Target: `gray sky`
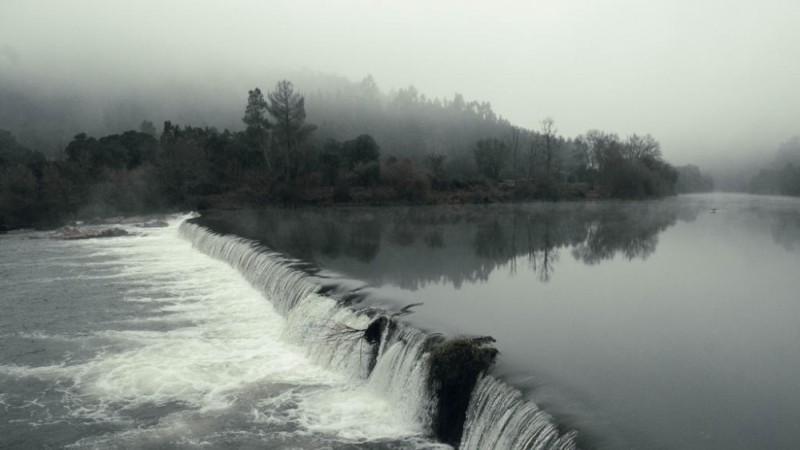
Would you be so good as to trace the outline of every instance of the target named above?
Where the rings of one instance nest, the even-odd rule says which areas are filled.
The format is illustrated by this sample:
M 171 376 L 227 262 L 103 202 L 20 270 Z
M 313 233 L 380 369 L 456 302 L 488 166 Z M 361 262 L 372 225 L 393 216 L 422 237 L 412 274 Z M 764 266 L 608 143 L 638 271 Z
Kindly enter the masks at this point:
M 358 80 L 371 73 L 384 91 L 413 84 L 429 97 L 451 97 L 456 91 L 471 99 L 491 101 L 495 111 L 518 125 L 537 129 L 542 118 L 552 115 L 560 132 L 570 137 L 594 128 L 626 134 L 650 133 L 660 140 L 666 157 L 676 163 L 698 162 L 747 151 L 773 152 L 779 143 L 800 132 L 800 0 L 681 0 L 419 1 L 313 0 L 239 1 L 67 1 L 1 0 L 0 5 L 0 70 L 89 82 L 102 77 L 122 85 L 127 81 L 150 82 L 168 78 L 243 77 L 273 67 L 292 69 L 309 68 Z

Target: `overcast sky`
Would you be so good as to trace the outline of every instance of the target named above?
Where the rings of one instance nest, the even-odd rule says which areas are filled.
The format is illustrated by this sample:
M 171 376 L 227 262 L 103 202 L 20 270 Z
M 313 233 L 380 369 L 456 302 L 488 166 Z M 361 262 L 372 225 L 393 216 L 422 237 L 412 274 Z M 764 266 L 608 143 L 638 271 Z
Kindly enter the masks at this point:
M 243 76 L 274 67 L 290 69 L 309 68 L 358 80 L 371 73 L 384 91 L 413 84 L 429 97 L 450 97 L 458 91 L 468 99 L 490 100 L 496 112 L 518 125 L 537 129 L 542 118 L 552 115 L 561 134 L 573 136 L 594 128 L 626 134 L 650 133 L 660 140 L 666 157 L 676 163 L 699 162 L 722 155 L 750 151 L 774 152 L 777 145 L 800 131 L 800 0 L 719 0 L 379 1 L 354 0 L 222 1 L 70 1 L 0 0 L 0 70 L 66 79 L 103 77 L 124 87 L 125 81 Z

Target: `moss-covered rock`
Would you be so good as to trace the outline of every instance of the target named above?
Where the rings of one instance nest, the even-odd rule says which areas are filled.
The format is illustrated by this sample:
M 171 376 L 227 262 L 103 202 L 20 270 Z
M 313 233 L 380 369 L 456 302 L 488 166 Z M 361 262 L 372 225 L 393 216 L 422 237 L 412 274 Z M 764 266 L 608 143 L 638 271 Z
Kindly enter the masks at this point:
M 479 375 L 492 366 L 498 353 L 497 349 L 488 345 L 496 341 L 491 336 L 476 338 L 457 338 L 445 341 L 432 350 L 430 356 L 430 370 L 429 379 L 430 385 L 437 399 L 437 406 L 432 425 L 434 434 L 441 440 L 457 447 L 460 441 L 471 395 Z

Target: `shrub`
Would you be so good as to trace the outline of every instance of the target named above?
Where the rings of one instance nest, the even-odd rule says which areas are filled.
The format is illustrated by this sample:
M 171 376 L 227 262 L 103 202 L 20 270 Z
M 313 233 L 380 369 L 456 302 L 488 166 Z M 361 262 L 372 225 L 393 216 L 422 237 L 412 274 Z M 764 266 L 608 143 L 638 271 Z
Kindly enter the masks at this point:
M 350 187 L 348 182 L 344 179 L 340 179 L 335 186 L 334 191 L 333 198 L 334 202 L 349 202 L 352 198 L 350 192 Z
M 430 188 L 430 183 L 428 177 L 423 173 L 416 169 L 410 160 L 406 159 L 401 161 L 392 162 L 388 164 L 385 170 L 385 178 L 388 183 L 394 190 L 397 197 L 401 199 L 412 201 L 424 201 L 428 196 Z
M 350 175 L 353 184 L 356 184 L 368 188 L 377 186 L 380 180 L 380 164 L 376 161 L 371 161 L 373 162 L 359 163 L 354 167 Z

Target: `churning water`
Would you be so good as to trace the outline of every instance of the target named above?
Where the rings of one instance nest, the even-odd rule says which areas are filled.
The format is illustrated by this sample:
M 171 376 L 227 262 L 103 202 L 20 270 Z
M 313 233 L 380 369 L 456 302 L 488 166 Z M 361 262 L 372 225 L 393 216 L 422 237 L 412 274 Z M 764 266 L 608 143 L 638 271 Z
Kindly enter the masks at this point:
M 301 316 L 284 317 L 276 311 L 287 304 L 265 297 L 228 264 L 205 256 L 179 235 L 178 227 L 184 218 L 176 218 L 165 229 L 128 229 L 137 236 L 95 240 L 63 241 L 43 239 L 44 233 L 15 233 L 0 237 L 0 272 L 2 276 L 0 348 L 0 448 L 391 448 L 430 448 L 439 446 L 425 437 L 424 421 L 403 405 L 415 404 L 401 397 L 415 395 L 416 386 L 393 385 L 393 390 L 383 390 L 388 381 L 364 380 L 358 373 L 358 354 L 319 349 L 325 336 L 313 327 L 328 326 L 324 319 L 338 313 L 329 299 L 311 297 L 297 311 L 319 322 L 303 321 Z M 392 363 L 390 348 L 375 370 Z M 279 276 L 280 280 L 290 282 L 291 277 Z

